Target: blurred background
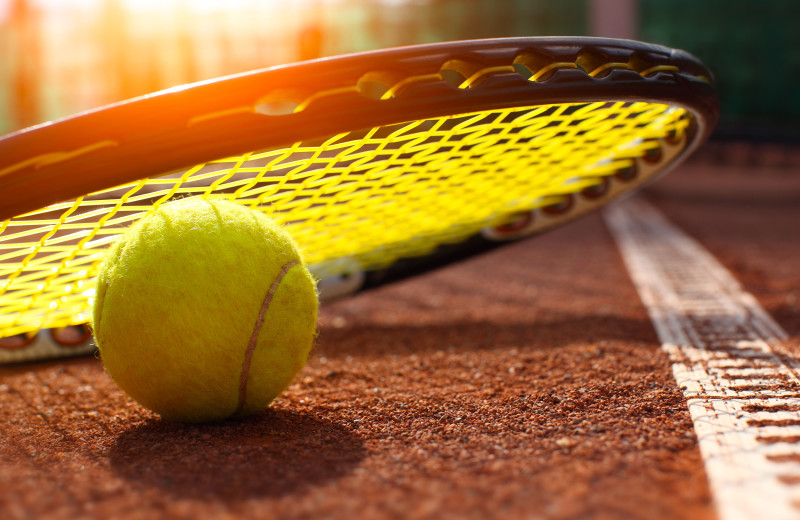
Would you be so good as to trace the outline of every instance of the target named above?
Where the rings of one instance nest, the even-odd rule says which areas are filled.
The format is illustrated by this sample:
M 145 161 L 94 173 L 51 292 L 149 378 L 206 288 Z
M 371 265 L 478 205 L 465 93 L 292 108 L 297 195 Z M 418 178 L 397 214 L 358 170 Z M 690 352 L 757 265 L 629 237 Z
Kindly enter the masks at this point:
M 582 35 L 627 37 L 689 50 L 716 71 L 723 118 L 714 138 L 800 142 L 800 0 L 0 0 L 0 134 L 103 105 L 185 83 L 296 61 L 384 47 L 451 40 L 509 36 Z

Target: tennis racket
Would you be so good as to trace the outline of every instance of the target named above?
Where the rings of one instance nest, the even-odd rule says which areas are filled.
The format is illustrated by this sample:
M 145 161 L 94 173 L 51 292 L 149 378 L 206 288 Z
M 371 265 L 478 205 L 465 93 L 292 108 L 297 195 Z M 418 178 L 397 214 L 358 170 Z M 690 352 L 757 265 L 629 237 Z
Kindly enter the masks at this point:
M 170 200 L 188 197 L 226 198 L 270 214 L 293 234 L 311 271 L 318 277 L 321 300 L 329 300 L 412 275 L 550 229 L 637 188 L 682 160 L 709 135 L 718 113 L 711 73 L 696 58 L 682 51 L 631 41 L 590 38 L 518 38 L 455 42 L 390 49 L 293 64 L 170 89 L 17 132 L 0 139 L 0 363 L 81 354 L 93 351 L 88 322 L 94 293 L 93 278 L 106 249 L 129 225 Z

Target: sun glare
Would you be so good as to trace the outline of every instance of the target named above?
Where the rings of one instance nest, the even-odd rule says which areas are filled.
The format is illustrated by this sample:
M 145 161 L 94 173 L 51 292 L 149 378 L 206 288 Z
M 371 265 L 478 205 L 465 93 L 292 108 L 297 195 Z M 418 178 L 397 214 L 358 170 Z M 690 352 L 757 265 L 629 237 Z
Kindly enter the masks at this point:
M 288 2 L 284 0 L 27 0 L 27 4 L 37 7 L 45 11 L 98 11 L 113 6 L 122 7 L 125 11 L 138 12 L 166 12 L 174 10 L 180 10 L 200 14 L 204 13 L 246 11 L 256 9 L 285 6 Z M 0 20 L 7 16 L 16 0 L 0 0 Z M 331 0 L 291 0 L 291 4 L 297 6 L 331 3 Z
M 219 12 L 226 11 L 250 11 L 254 9 L 281 5 L 286 3 L 284 0 L 121 0 L 127 9 L 133 11 L 166 11 L 174 9 L 179 9 L 199 13 Z M 298 4 L 307 3 L 307 0 L 293 0 L 293 4 Z
M 392 34 L 413 38 L 414 31 L 398 30 L 383 36 L 365 26 L 386 13 L 381 8 L 387 0 L 223 0 L 0 0 L 0 120 L 0 134 L 100 106 L 196 82 L 273 66 L 379 47 L 378 38 L 388 47 L 406 42 L 392 41 Z

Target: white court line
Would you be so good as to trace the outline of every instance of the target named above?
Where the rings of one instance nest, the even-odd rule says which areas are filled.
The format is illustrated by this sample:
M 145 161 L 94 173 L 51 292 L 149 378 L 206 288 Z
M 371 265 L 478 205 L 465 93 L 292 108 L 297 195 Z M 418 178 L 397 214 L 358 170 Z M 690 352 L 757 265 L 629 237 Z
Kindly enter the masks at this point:
M 686 398 L 720 520 L 800 519 L 800 384 L 797 359 L 776 353 L 770 344 L 787 338 L 787 334 L 741 286 L 728 271 L 699 244 L 669 222 L 651 206 L 637 198 L 605 210 L 606 221 L 617 242 L 628 270 L 650 315 L 659 338 L 673 365 L 673 373 Z

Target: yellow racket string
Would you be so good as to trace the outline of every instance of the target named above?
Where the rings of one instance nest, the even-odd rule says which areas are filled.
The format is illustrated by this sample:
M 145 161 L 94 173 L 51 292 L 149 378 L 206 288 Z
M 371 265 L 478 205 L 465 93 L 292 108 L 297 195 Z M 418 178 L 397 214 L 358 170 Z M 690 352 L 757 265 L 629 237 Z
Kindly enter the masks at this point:
M 657 140 L 683 134 L 692 118 L 684 109 L 663 104 L 636 102 L 598 102 L 493 110 L 379 127 L 337 135 L 315 142 L 300 142 L 284 148 L 256 152 L 197 165 L 187 171 L 134 182 L 54 205 L 0 223 L 0 337 L 86 322 L 90 318 L 95 271 L 107 247 L 132 223 L 172 199 L 197 196 L 227 198 L 263 211 L 282 223 L 295 237 L 310 268 L 319 278 L 361 270 L 381 269 L 400 259 L 425 255 L 440 245 L 459 242 L 488 226 L 503 224 L 515 213 L 555 203 L 566 194 L 578 192 L 625 168 L 652 149 Z

